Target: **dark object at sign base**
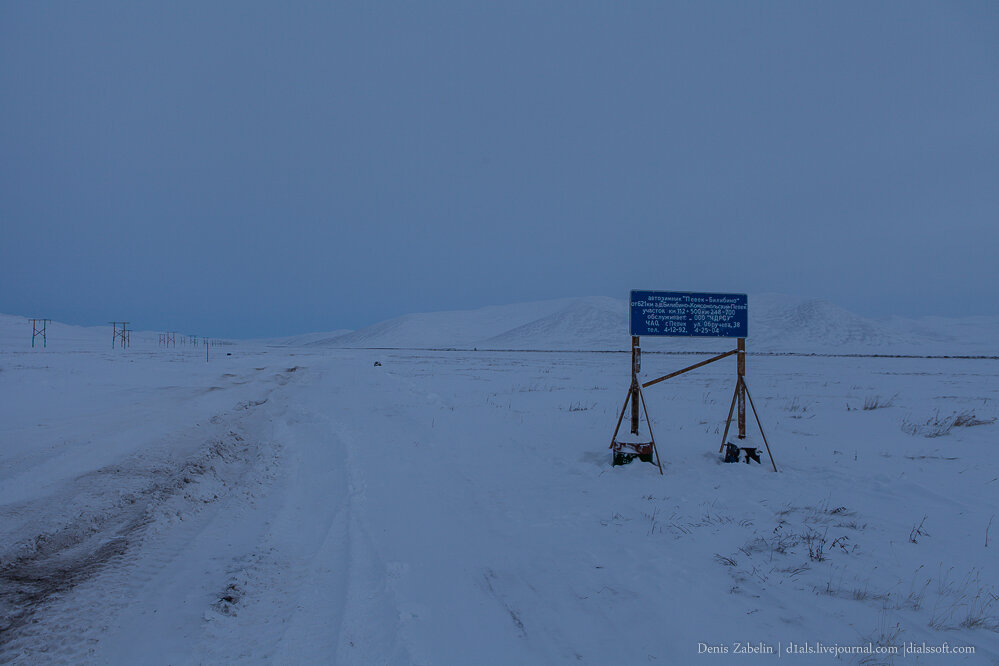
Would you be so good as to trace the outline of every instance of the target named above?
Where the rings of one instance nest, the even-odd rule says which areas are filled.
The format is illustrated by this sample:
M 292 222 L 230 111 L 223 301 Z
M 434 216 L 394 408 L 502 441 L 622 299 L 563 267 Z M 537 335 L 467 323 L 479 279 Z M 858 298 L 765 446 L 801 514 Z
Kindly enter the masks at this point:
M 725 444 L 724 455 L 723 462 L 728 463 L 739 462 L 741 454 L 745 454 L 744 462 L 748 465 L 751 459 L 761 465 L 761 457 L 759 449 L 755 447 L 739 447 L 729 442 Z
M 740 455 L 740 448 L 730 443 L 726 443 L 724 454 L 724 462 L 729 463 L 738 462 Z
M 616 466 L 629 464 L 637 457 L 640 461 L 652 463 L 654 450 L 652 442 L 639 443 L 619 442 L 615 442 L 613 448 L 612 466 Z

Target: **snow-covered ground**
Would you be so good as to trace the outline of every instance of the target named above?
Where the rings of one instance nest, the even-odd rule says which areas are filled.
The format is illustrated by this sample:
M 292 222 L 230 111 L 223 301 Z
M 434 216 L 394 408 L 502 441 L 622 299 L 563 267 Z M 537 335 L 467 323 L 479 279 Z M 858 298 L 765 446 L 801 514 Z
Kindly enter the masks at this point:
M 718 448 L 733 389 L 732 358 L 647 389 L 646 396 L 666 474 L 643 462 L 611 468 L 608 442 L 627 390 L 629 358 L 625 353 L 486 351 L 477 342 L 508 333 L 503 344 L 588 330 L 587 345 L 627 348 L 626 327 L 604 342 L 598 299 L 578 299 L 553 307 L 534 304 L 497 313 L 448 314 L 460 343 L 481 351 L 343 349 L 310 335 L 293 344 L 238 343 L 210 349 L 158 349 L 156 334 L 134 334 L 131 350 L 111 350 L 109 330 L 50 325 L 48 349 L 30 349 L 30 325 L 13 316 L 0 321 L 0 663 L 70 663 L 621 664 L 772 663 L 778 654 L 732 655 L 736 642 L 771 646 L 786 663 L 831 663 L 831 655 L 786 654 L 790 644 L 971 646 L 974 655 L 895 655 L 893 663 L 995 663 L 999 658 L 999 464 L 996 460 L 999 360 L 750 356 L 747 380 L 778 466 L 721 463 Z M 929 322 L 912 347 L 947 356 L 989 349 L 987 336 L 957 335 L 968 322 Z M 881 322 L 873 333 L 849 316 L 815 305 L 810 330 L 864 338 L 863 350 L 900 353 L 892 339 L 870 342 L 893 324 Z M 648 379 L 697 361 L 689 355 L 650 354 L 642 362 Z M 416 347 L 448 342 L 428 315 L 410 317 L 428 332 Z M 890 663 L 892 656 L 840 655 L 844 663 Z M 755 342 L 751 321 L 750 350 L 781 346 L 776 338 Z M 563 339 L 535 347 L 554 351 Z M 669 340 L 649 345 L 668 352 Z

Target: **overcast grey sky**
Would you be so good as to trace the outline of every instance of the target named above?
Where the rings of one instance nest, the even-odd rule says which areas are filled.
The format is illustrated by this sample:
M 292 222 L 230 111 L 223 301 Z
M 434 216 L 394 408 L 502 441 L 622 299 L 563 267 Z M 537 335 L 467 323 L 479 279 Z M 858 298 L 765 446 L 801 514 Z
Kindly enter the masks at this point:
M 201 2 L 3 2 L 0 8 L 0 311 L 86 324 L 126 318 L 136 327 L 239 337 L 358 327 L 404 313 L 583 295 L 627 296 L 629 288 L 749 292 L 773 291 L 828 299 L 864 315 L 999 314 L 996 264 L 999 239 L 999 3 L 939 2 L 456 2 L 256 3 Z

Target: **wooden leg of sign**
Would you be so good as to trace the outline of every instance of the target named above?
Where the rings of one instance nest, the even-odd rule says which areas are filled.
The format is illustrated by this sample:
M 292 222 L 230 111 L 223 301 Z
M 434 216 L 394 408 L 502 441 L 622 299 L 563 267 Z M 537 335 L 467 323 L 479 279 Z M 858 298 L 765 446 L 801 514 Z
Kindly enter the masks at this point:
M 638 393 L 641 400 L 642 406 L 646 419 L 654 454 L 655 454 L 656 461 L 660 474 L 663 475 L 660 456 L 659 456 L 652 429 L 643 393 L 639 384 Z
M 748 397 L 749 397 L 750 405 L 754 414 L 757 423 L 773 467 L 774 472 L 778 471 L 775 464 L 771 451 L 760 422 L 757 411 L 745 383 L 743 381 L 743 386 Z
M 737 370 L 739 386 L 742 388 L 738 390 L 738 439 L 745 439 L 746 435 L 745 385 L 744 381 L 745 373 L 745 338 L 739 338 L 737 342 Z
M 613 448 L 618 433 L 625 413 L 632 397 L 633 387 L 628 389 L 629 390 L 625 401 L 619 416 L 612 438 L 609 448 Z
M 636 388 L 637 384 L 634 382 L 630 390 L 631 400 L 631 420 L 630 427 L 631 433 L 637 435 L 639 431 L 639 413 L 638 409 L 639 405 L 639 394 Z
M 719 453 L 723 452 L 726 442 L 734 410 L 736 405 L 737 399 L 740 393 L 740 388 L 742 383 L 741 378 L 737 380 L 736 385 L 731 404 L 726 421 L 725 427 L 719 451 Z
M 631 433 L 637 435 L 639 431 L 639 396 L 636 389 L 638 382 L 637 376 L 638 372 L 639 352 L 639 337 L 633 335 L 632 340 L 632 365 L 631 372 L 632 378 L 631 393 Z

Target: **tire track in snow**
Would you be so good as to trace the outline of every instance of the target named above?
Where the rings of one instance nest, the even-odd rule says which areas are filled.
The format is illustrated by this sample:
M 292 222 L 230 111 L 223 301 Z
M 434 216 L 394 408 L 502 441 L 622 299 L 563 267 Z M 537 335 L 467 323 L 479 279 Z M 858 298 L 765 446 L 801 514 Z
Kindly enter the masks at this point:
M 246 438 L 244 425 L 255 417 L 254 408 L 266 403 L 267 397 L 213 418 L 210 423 L 184 433 L 183 437 L 203 437 L 204 445 L 197 455 L 178 466 L 169 455 L 161 460 L 147 453 L 133 455 L 120 463 L 86 475 L 54 498 L 46 498 L 37 504 L 69 503 L 85 497 L 84 510 L 74 521 L 24 541 L 0 563 L 0 601 L 4 602 L 0 639 L 0 661 L 33 660 L 76 662 L 92 658 L 99 643 L 106 640 L 122 611 L 138 597 L 166 564 L 183 558 L 185 546 L 205 527 L 246 479 L 266 464 L 266 453 L 259 440 Z M 43 510 L 47 506 L 33 506 L 31 510 Z M 7 507 L 16 511 L 25 507 Z
M 283 455 L 281 477 L 275 484 L 271 498 L 272 510 L 260 540 L 251 551 L 234 558 L 216 591 L 221 602 L 206 614 L 198 652 L 214 662 L 248 659 L 290 663 L 411 663 L 397 639 L 398 611 L 385 584 L 386 572 L 372 544 L 358 507 L 363 507 L 365 483 L 355 467 L 352 452 L 327 414 L 346 388 L 339 379 L 317 371 L 305 382 L 271 403 L 275 440 L 280 441 Z
M 335 656 L 335 662 L 346 664 L 395 663 L 405 664 L 411 661 L 398 640 L 399 611 L 386 584 L 386 569 L 370 539 L 364 519 L 365 481 L 358 468 L 352 442 L 345 438 L 327 414 L 343 392 L 354 390 L 353 384 L 329 373 L 319 375 L 307 394 L 296 396 L 296 416 L 288 420 L 284 439 L 295 442 L 300 458 L 297 464 L 302 474 L 288 501 L 295 506 L 291 515 L 285 517 L 285 529 L 302 529 L 302 521 L 313 515 L 333 514 L 326 527 L 312 535 L 313 541 L 301 556 L 305 561 L 298 591 L 292 594 L 295 610 L 274 654 L 276 661 L 328 661 Z M 293 539 L 275 532 L 274 541 L 278 548 L 287 550 Z

